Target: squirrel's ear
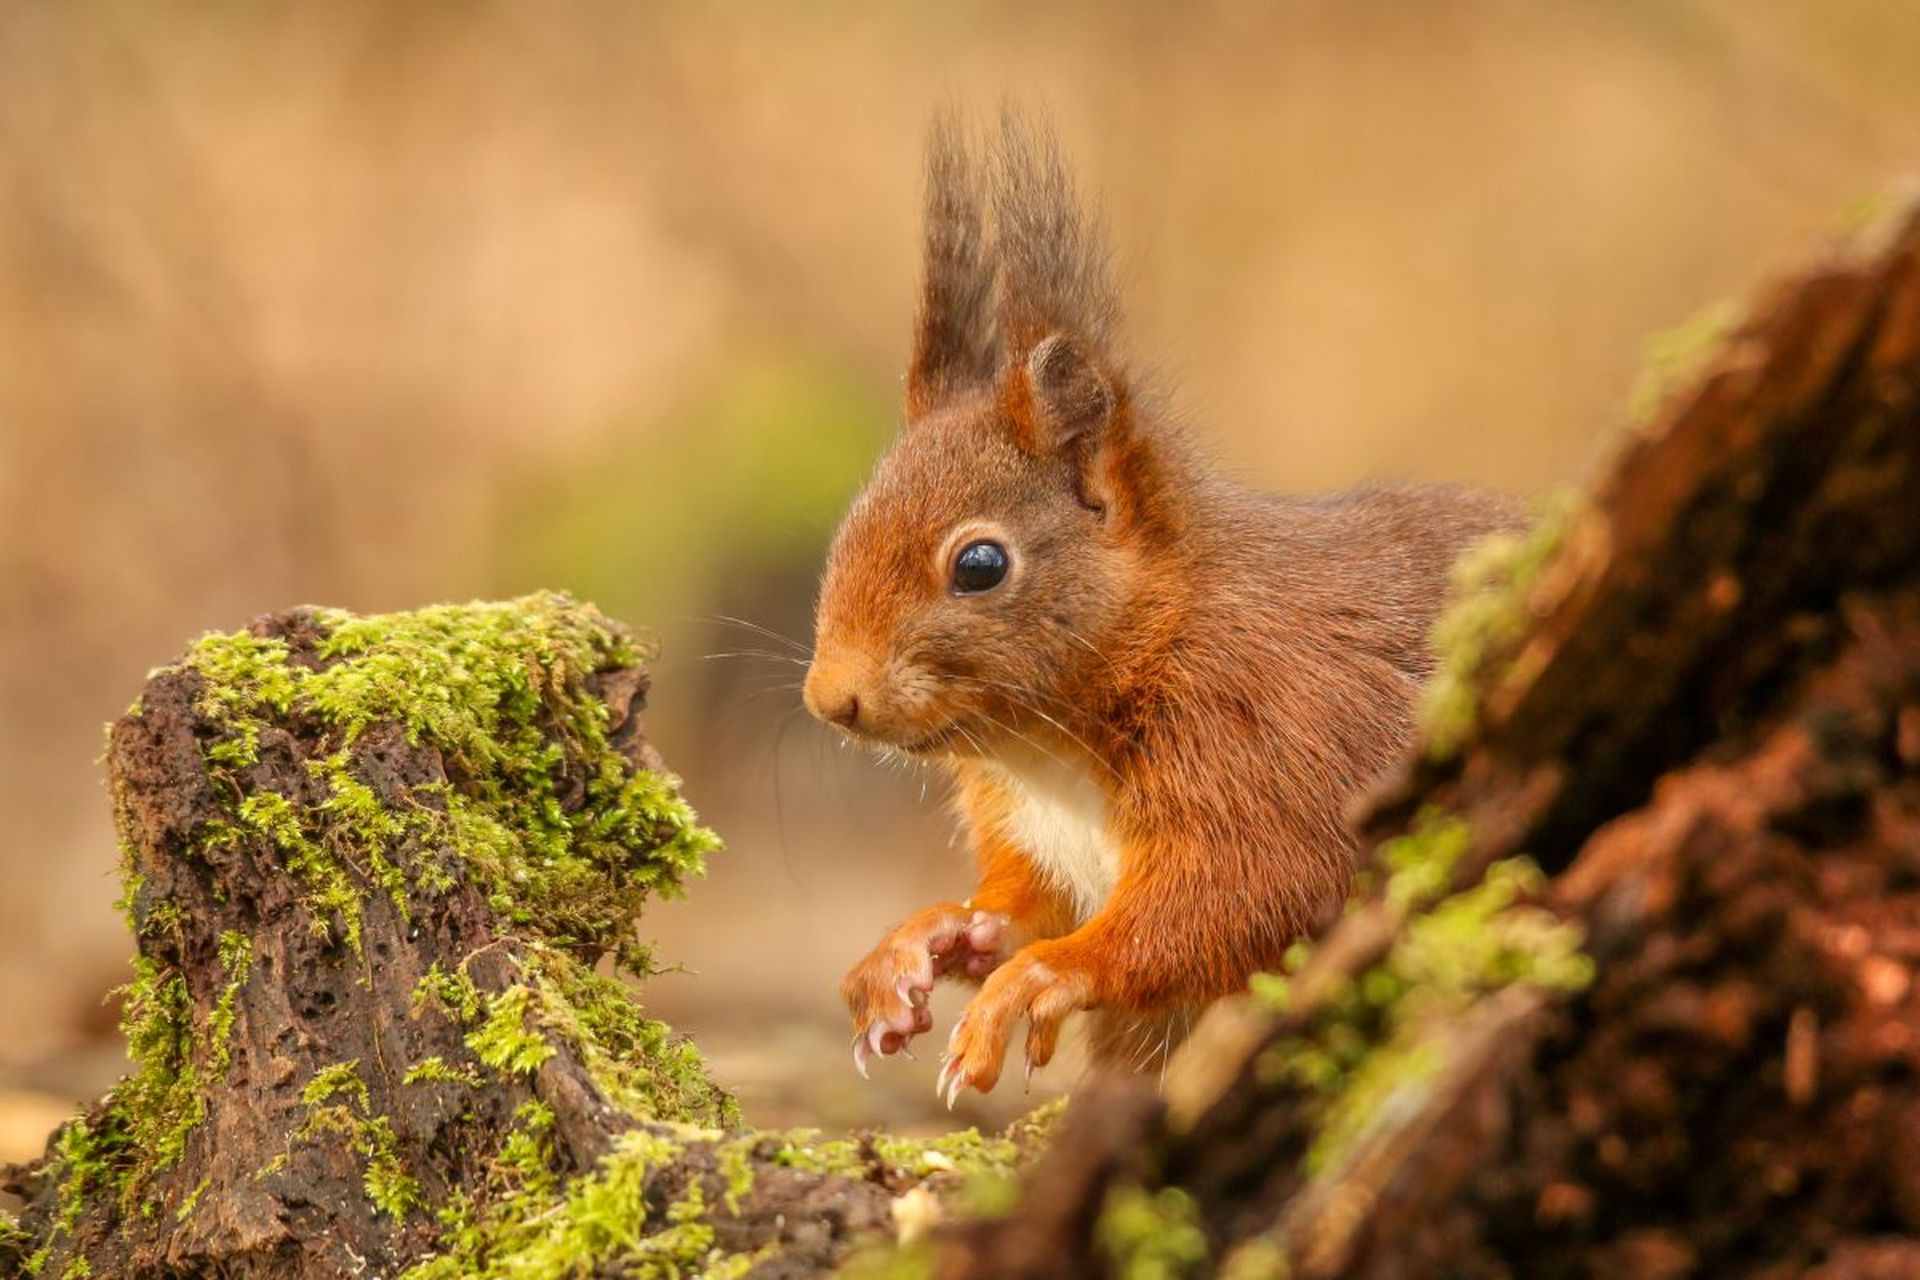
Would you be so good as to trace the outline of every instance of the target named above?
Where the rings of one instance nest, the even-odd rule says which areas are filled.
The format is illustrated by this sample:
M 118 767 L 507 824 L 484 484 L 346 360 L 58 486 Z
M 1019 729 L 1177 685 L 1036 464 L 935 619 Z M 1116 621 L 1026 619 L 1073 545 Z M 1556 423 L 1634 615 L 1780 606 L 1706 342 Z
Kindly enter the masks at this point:
M 1025 366 L 1028 400 L 1023 444 L 1036 454 L 1070 452 L 1085 455 L 1098 445 L 1116 407 L 1113 386 L 1086 350 L 1070 336 L 1057 332 L 1038 343 L 1029 354 Z
M 1005 404 L 1020 448 L 1036 458 L 1060 458 L 1069 465 L 1077 499 L 1092 512 L 1105 513 L 1116 499 L 1125 499 L 1125 465 L 1117 465 L 1115 448 L 1124 453 L 1125 416 L 1124 394 L 1082 343 L 1060 332 L 1038 342 L 1008 387 L 1010 394 Z
M 1089 344 L 1065 332 L 1054 332 L 1037 343 L 1004 386 L 1001 410 L 1012 423 L 1016 445 L 1035 459 L 1062 459 L 1067 465 L 1075 496 L 1084 507 L 1103 519 L 1132 522 L 1151 515 L 1152 496 L 1163 484 L 1155 453 L 1140 432 L 1134 416 L 1132 392 L 1124 375 L 1111 370 Z

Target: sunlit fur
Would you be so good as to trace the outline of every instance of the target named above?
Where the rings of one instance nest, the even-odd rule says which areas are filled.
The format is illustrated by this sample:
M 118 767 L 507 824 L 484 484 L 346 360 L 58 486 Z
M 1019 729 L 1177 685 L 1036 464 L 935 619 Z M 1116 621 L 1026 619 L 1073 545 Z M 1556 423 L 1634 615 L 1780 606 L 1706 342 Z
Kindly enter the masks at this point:
M 1098 240 L 1081 224 L 1053 148 L 1016 124 L 1003 129 L 992 164 L 992 241 L 972 223 L 983 204 L 951 127 L 936 130 L 928 216 L 962 220 L 962 230 L 929 228 L 929 282 L 908 379 L 909 421 L 844 520 L 825 566 L 807 700 L 817 710 L 851 693 L 859 699 L 854 733 L 938 760 L 954 777 L 959 814 L 974 843 L 983 880 L 970 905 L 1010 916 L 1026 948 L 977 997 L 956 1050 L 974 1087 L 990 1087 L 999 1070 L 998 1036 L 1019 1016 L 1041 1017 L 1033 992 L 1057 988 L 1107 1020 L 1096 1041 L 1119 1066 L 1143 1054 L 1139 1026 L 1162 1048 L 1189 1009 L 1242 986 L 1339 901 L 1352 878 L 1353 849 L 1342 811 L 1409 744 L 1414 694 L 1434 664 L 1427 639 L 1457 553 L 1479 535 L 1517 523 L 1512 503 L 1466 489 L 1377 487 L 1327 497 L 1283 498 L 1249 490 L 1207 467 L 1114 351 L 1113 310 Z M 1118 882 L 1090 915 L 1047 870 L 1050 851 L 1020 846 L 1042 823 L 1019 821 L 1007 778 L 1041 756 L 1083 771 L 1104 789 Z M 1015 566 L 1004 585 L 975 597 L 952 594 L 944 548 L 970 523 L 1002 530 Z M 886 972 L 856 970 L 847 987 L 858 1025 L 883 1013 Z M 992 281 L 1000 295 L 992 316 L 979 304 Z

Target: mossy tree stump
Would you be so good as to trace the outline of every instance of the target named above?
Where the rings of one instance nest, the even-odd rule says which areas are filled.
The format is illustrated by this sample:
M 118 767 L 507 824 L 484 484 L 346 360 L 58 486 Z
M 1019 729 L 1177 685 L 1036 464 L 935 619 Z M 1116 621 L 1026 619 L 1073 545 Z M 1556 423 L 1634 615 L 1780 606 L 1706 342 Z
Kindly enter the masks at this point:
M 937 1170 L 1010 1159 L 1010 1146 L 964 1135 L 940 1149 L 876 1139 L 832 1141 L 745 1129 L 691 1046 L 645 1016 L 607 965 L 645 976 L 650 960 L 634 929 L 648 895 L 675 892 L 712 846 L 638 729 L 646 676 L 632 638 L 585 605 L 544 597 L 373 618 L 307 609 L 264 618 L 241 633 L 208 636 L 151 678 L 139 701 L 112 729 L 108 760 L 137 959 L 123 997 L 134 1074 L 56 1136 L 45 1160 L 10 1177 L 29 1205 L 18 1227 L 0 1222 L 0 1259 L 40 1276 L 397 1276 L 816 1273 L 890 1218 L 893 1195 Z

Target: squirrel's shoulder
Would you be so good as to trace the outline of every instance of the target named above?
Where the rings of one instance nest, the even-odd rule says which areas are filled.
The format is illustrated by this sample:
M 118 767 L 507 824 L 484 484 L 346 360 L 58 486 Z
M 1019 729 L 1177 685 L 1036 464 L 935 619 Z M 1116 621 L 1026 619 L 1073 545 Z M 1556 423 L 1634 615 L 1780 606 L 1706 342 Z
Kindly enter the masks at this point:
M 1471 537 L 1486 532 L 1524 527 L 1528 520 L 1526 504 L 1514 496 L 1475 486 L 1456 483 L 1373 483 L 1322 494 L 1296 495 L 1266 495 L 1268 507 L 1303 523 L 1322 523 L 1361 528 L 1372 526 L 1388 534 L 1418 530 L 1447 537 L 1461 530 Z

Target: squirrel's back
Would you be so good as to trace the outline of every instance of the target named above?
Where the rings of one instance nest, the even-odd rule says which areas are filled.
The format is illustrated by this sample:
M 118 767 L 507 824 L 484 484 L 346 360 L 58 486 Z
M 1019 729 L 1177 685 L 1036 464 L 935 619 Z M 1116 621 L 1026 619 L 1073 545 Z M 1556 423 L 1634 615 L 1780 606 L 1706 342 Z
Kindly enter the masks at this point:
M 1265 608 L 1315 633 L 1314 649 L 1324 648 L 1330 639 L 1383 657 L 1418 681 L 1432 672 L 1431 630 L 1451 592 L 1451 567 L 1469 547 L 1491 534 L 1521 530 L 1527 521 L 1524 505 L 1511 497 L 1464 485 L 1373 485 L 1329 495 L 1300 497 L 1255 494 L 1232 509 L 1221 536 L 1247 543 L 1250 553 L 1246 570 L 1272 592 Z

